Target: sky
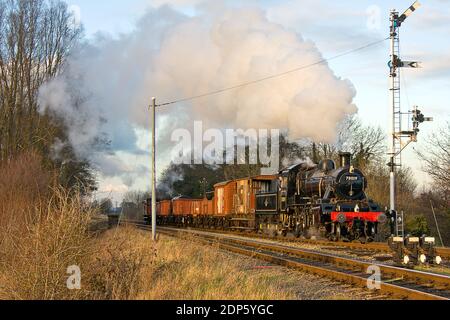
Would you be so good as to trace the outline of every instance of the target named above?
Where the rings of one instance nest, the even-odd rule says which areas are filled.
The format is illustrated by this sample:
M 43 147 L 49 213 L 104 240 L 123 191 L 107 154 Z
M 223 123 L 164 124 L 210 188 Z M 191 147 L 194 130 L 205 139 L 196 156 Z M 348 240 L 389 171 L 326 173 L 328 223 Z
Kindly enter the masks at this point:
M 423 68 L 418 70 L 403 70 L 402 75 L 402 93 L 403 111 L 409 110 L 417 104 L 427 116 L 434 117 L 435 122 L 423 124 L 419 138 L 419 142 L 407 150 L 404 156 L 404 163 L 414 169 L 417 180 L 426 182 L 427 178 L 421 171 L 421 167 L 413 148 L 419 149 L 424 148 L 424 138 L 449 121 L 450 47 L 450 0 L 421 0 L 422 7 L 403 24 L 401 32 L 401 52 L 404 60 L 422 61 Z M 324 57 L 330 57 L 362 46 L 368 43 L 388 37 L 389 11 L 394 8 L 402 12 L 411 5 L 412 0 L 383 1 L 379 0 L 340 1 L 322 0 L 249 0 L 247 1 L 226 1 L 229 6 L 255 6 L 264 10 L 271 21 L 298 32 L 306 39 L 314 42 Z M 389 81 L 388 76 L 389 44 L 388 40 L 380 45 L 330 62 L 330 67 L 338 77 L 351 81 L 357 92 L 354 102 L 358 108 L 360 117 L 364 123 L 381 127 L 387 131 L 389 112 Z M 194 16 L 198 13 L 197 5 L 202 5 L 204 1 L 196 0 L 66 0 L 68 4 L 84 26 L 87 37 L 93 39 L 100 33 L 114 37 L 133 32 L 137 22 L 146 12 L 167 4 L 187 15 Z M 110 178 L 101 180 L 100 196 L 109 193 L 116 197 L 128 188 L 117 179 Z M 131 162 L 149 166 L 149 158 L 123 154 L 123 158 Z M 145 179 L 133 186 L 133 188 L 147 189 L 148 185 Z M 141 133 L 140 139 L 143 147 L 147 146 L 146 133 Z

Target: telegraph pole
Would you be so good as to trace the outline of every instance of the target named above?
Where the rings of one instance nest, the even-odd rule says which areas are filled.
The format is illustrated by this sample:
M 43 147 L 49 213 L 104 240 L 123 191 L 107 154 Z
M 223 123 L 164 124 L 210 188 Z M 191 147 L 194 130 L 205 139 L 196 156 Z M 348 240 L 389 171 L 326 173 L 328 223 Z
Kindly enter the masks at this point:
M 152 128 L 152 170 L 152 206 L 151 210 L 152 214 L 152 240 L 156 242 L 156 98 L 152 98 L 152 111 L 151 109 L 152 118 L 151 122 Z
M 419 125 L 426 121 L 432 121 L 432 118 L 425 118 L 417 106 L 414 110 L 407 113 L 402 113 L 401 102 L 401 95 L 400 68 L 420 68 L 420 63 L 413 61 L 402 61 L 400 55 L 400 38 L 399 34 L 400 28 L 407 18 L 414 13 L 422 5 L 417 1 L 401 15 L 395 10 L 391 10 L 390 17 L 390 60 L 389 64 L 390 70 L 390 111 L 391 115 L 390 122 L 389 149 L 390 185 L 390 215 L 396 218 L 396 235 L 404 237 L 404 217 L 397 214 L 396 197 L 396 171 L 398 167 L 401 167 L 402 163 L 401 153 L 411 142 L 417 142 L 417 136 L 419 132 Z M 412 116 L 413 127 L 409 130 L 403 130 L 402 125 L 402 120 L 404 114 Z

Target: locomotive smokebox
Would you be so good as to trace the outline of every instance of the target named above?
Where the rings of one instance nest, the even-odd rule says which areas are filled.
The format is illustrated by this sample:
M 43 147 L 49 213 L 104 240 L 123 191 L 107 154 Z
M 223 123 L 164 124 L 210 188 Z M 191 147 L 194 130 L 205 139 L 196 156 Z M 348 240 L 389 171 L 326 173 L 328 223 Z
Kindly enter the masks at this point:
M 351 161 L 352 157 L 351 153 L 345 152 L 343 152 L 339 154 L 340 158 L 340 166 L 343 168 L 352 166 L 351 165 Z

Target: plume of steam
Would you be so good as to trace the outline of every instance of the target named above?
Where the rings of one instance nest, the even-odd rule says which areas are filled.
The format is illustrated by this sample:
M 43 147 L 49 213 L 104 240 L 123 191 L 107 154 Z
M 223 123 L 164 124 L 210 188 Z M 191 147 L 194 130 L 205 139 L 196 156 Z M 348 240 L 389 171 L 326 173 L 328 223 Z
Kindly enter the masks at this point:
M 282 163 L 284 168 L 287 168 L 294 165 L 299 164 L 303 164 L 303 166 L 305 169 L 309 169 L 316 168 L 317 166 L 310 157 L 303 158 L 299 158 L 297 157 L 295 158 L 287 158 L 283 159 Z
M 158 195 L 162 198 L 170 198 L 178 195 L 175 194 L 173 188 L 174 183 L 180 181 L 184 180 L 184 173 L 181 167 L 175 167 L 170 170 L 165 171 L 164 176 L 163 178 L 158 185 L 158 191 L 157 189 Z
M 151 96 L 156 96 L 159 102 L 196 95 L 279 73 L 321 60 L 322 56 L 313 42 L 304 40 L 300 34 L 269 21 L 264 11 L 254 8 L 226 8 L 204 7 L 198 15 L 191 17 L 180 13 L 166 6 L 148 12 L 141 18 L 133 32 L 114 38 L 99 34 L 92 43 L 84 43 L 72 56 L 68 63 L 66 72 L 42 87 L 40 91 L 39 102 L 42 111 L 49 109 L 63 117 L 69 130 L 69 138 L 77 153 L 96 162 L 100 170 L 104 169 L 106 175 L 119 175 L 126 165 L 117 163 L 113 155 L 121 152 L 134 154 L 141 153 L 146 146 L 137 146 L 138 139 L 137 130 L 148 128 L 148 107 Z M 353 101 L 355 90 L 349 81 L 337 78 L 328 65 L 324 64 L 282 77 L 232 91 L 159 110 L 158 131 L 159 158 L 169 153 L 172 145 L 168 139 L 173 129 L 182 127 L 188 129 L 193 120 L 203 120 L 205 128 L 242 128 L 287 129 L 291 139 L 310 138 L 317 141 L 331 142 L 335 139 L 337 126 L 346 116 L 357 111 Z M 110 152 L 106 153 L 95 148 L 99 139 L 111 140 Z

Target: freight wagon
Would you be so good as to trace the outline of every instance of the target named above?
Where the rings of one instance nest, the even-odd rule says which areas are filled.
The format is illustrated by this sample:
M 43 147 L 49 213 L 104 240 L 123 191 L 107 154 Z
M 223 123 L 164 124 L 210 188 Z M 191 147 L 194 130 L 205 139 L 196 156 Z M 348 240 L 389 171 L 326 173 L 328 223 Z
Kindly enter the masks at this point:
M 257 193 L 274 191 L 275 186 L 276 176 L 268 175 L 270 176 L 261 176 L 224 182 L 214 185 L 213 198 L 193 199 L 182 195 L 171 200 L 165 200 L 157 202 L 157 218 L 158 224 L 165 225 L 170 224 L 178 226 L 210 228 L 253 230 L 255 227 L 255 220 L 257 197 Z M 151 200 L 149 199 L 146 206 L 147 218 L 151 216 Z

